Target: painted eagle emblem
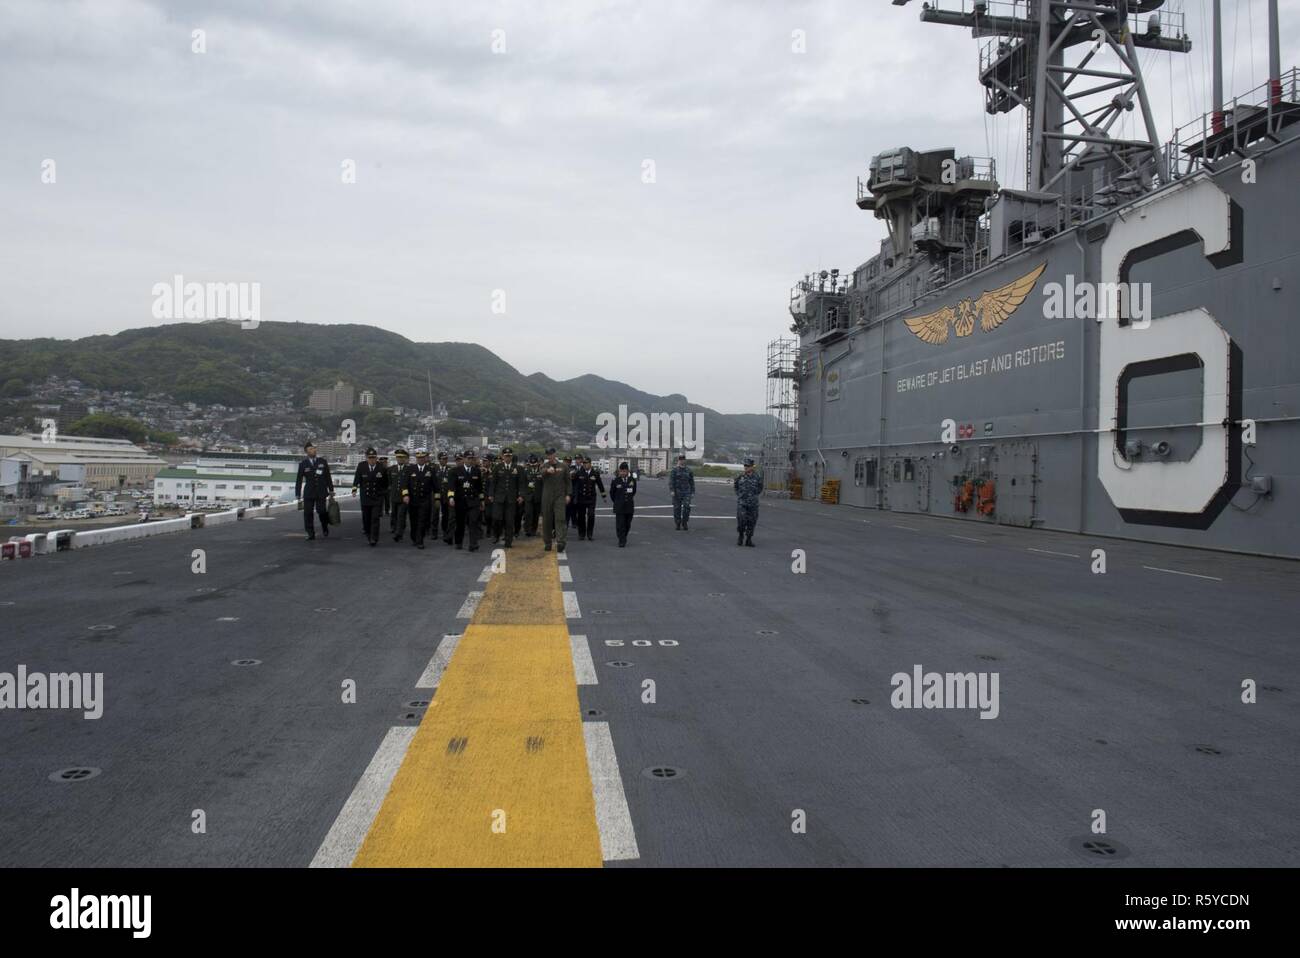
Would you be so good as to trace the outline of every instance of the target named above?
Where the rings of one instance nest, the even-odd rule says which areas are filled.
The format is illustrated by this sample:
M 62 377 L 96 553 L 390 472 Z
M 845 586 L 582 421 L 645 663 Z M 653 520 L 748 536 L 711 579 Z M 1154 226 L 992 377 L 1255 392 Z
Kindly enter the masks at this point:
M 950 326 L 961 337 L 970 336 L 977 321 L 985 332 L 990 331 L 1001 325 L 1022 305 L 1046 267 L 1045 263 L 1035 270 L 1000 288 L 984 292 L 977 300 L 963 299 L 954 306 L 946 306 L 934 312 L 904 320 L 908 329 L 920 339 L 929 344 L 938 345 L 947 342 Z

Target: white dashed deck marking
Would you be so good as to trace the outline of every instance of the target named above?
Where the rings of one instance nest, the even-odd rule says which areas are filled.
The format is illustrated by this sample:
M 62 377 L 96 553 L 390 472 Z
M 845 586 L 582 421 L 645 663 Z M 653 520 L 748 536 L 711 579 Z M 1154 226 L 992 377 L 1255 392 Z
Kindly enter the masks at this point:
M 585 635 L 570 635 L 571 652 L 575 676 L 578 685 L 593 685 L 598 684 L 598 679 L 590 651 L 588 640 Z
M 606 861 L 638 859 L 639 853 L 608 723 L 602 722 L 583 722 L 583 728 L 601 846 L 602 858 Z
M 445 634 L 439 644 L 432 658 L 416 684 L 416 688 L 429 689 L 436 689 L 461 637 L 461 634 Z
M 563 596 L 565 615 L 566 619 L 577 619 L 581 618 L 581 614 L 576 594 L 576 592 L 570 591 L 564 591 Z
M 402 726 L 389 729 L 368 766 L 347 800 L 311 862 L 310 867 L 347 867 L 352 864 L 387 794 L 393 779 L 417 730 L 417 726 Z
M 457 614 L 457 618 L 462 619 L 471 619 L 479 603 L 482 599 L 484 594 L 482 591 L 471 591 Z
M 1157 571 L 1161 572 L 1217 581 L 1224 581 L 1219 577 L 1197 574 L 1193 573 L 1155 567 L 1144 566 L 1143 568 L 1153 571 Z

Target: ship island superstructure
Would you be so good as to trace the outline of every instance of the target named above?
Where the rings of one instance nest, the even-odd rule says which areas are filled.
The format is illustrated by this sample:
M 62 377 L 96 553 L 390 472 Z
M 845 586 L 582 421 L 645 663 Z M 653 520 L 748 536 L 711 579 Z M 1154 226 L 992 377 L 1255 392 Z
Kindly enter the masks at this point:
M 947 150 L 892 149 L 876 155 L 858 182 L 856 204 L 888 228 L 877 252 L 854 270 L 806 273 L 790 291 L 793 340 L 777 340 L 768 351 L 769 406 L 781 422 L 764 456 L 768 489 L 864 508 L 1299 557 L 1300 407 L 1300 105 L 1300 71 L 1281 69 L 1276 3 L 1270 5 L 1270 68 L 1267 83 L 1226 102 L 1223 95 L 1219 3 L 1214 3 L 1214 102 L 1205 115 L 1160 138 L 1140 67 L 1139 51 L 1190 52 L 1182 16 L 1160 0 L 985 2 L 930 0 L 921 10 L 922 22 L 967 27 L 980 42 L 979 73 L 989 114 L 1023 109 L 1028 119 L 1025 188 L 1001 186 L 994 160 Z

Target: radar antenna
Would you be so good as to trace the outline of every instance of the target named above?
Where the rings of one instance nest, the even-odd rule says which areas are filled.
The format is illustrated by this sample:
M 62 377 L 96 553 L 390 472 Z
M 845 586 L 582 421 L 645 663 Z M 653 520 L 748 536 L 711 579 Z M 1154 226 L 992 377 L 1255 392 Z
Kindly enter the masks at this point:
M 923 22 L 969 27 L 976 38 L 988 38 L 980 55 L 980 80 L 986 88 L 986 110 L 993 115 L 1024 107 L 1028 118 L 1027 189 L 1036 192 L 1076 193 L 1083 184 L 1070 182 L 1082 173 L 1092 189 L 1119 192 L 1116 202 L 1151 188 L 1153 177 L 1168 183 L 1169 172 L 1138 59 L 1139 48 L 1184 53 L 1191 51 L 1181 14 L 1161 10 L 1166 0 L 1003 0 L 928 0 L 920 14 Z M 1111 133 L 1117 122 L 1137 107 L 1146 137 L 1121 138 Z M 1066 50 L 1087 45 L 1088 49 L 1072 63 L 1066 63 Z M 896 6 L 906 5 L 910 0 L 892 0 Z

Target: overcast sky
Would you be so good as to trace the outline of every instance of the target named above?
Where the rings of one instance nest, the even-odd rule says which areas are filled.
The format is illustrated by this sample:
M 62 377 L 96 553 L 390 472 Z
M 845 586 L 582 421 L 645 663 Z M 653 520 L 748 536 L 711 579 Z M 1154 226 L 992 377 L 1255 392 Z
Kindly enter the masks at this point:
M 262 320 L 373 324 L 420 341 L 477 341 L 520 369 L 562 379 L 590 372 L 660 394 L 677 392 L 727 413 L 763 410 L 765 344 L 788 331 L 788 288 L 807 269 L 852 268 L 873 253 L 883 229 L 854 206 L 856 179 L 875 152 L 902 145 L 996 156 L 1003 185 L 1023 186 L 1023 115 L 987 119 L 976 75 L 978 44 L 962 29 L 920 24 L 919 0 L 902 9 L 885 0 L 614 2 L 329 0 L 193 2 L 0 0 L 0 338 L 76 337 L 154 324 L 152 286 L 179 273 L 189 282 L 260 282 Z M 1190 55 L 1144 54 L 1162 134 L 1208 107 L 1208 0 L 1171 0 L 1198 48 Z M 1264 82 L 1267 62 L 1265 0 L 1227 0 L 1225 13 L 1229 93 Z M 1300 62 L 1300 0 L 1282 0 L 1284 68 Z M 42 183 L 42 162 L 55 160 L 56 183 Z M 494 289 L 505 291 L 505 315 L 491 312 Z M 194 29 L 205 30 L 206 53 L 192 52 Z M 342 183 L 343 161 L 355 161 L 356 183 Z M 654 162 L 654 183 L 643 182 L 646 159 Z

